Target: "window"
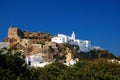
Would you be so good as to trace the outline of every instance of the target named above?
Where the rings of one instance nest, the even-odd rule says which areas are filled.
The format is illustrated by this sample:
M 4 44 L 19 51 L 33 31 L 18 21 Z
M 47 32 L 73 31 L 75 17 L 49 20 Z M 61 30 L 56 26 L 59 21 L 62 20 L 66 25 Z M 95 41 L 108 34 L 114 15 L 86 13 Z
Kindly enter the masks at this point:
M 27 43 L 25 43 L 25 46 L 27 46 Z

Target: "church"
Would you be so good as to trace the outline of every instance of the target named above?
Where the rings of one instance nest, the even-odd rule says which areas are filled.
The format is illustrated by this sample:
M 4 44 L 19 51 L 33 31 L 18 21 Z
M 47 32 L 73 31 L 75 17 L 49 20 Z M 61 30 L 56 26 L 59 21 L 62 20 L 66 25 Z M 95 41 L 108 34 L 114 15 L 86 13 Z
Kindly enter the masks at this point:
M 79 48 L 79 52 L 87 52 L 91 50 L 91 42 L 87 40 L 83 40 L 77 39 L 75 37 L 75 33 L 74 32 L 70 35 L 72 36 L 68 36 L 63 34 L 59 34 L 55 37 L 53 37 L 51 41 L 53 42 L 60 43 L 68 43 L 72 45 L 77 45 Z

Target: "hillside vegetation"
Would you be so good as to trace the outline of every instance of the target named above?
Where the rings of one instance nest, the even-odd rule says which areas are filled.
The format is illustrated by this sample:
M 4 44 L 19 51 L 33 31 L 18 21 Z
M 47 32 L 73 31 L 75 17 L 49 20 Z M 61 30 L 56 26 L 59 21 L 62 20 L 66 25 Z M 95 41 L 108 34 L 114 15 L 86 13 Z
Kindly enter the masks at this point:
M 0 50 L 0 80 L 120 80 L 120 64 L 119 64 L 116 62 L 112 63 L 108 61 L 108 60 L 104 58 L 91 60 L 81 60 L 78 62 L 73 66 L 67 66 L 61 63 L 55 62 L 42 68 L 34 68 L 27 66 L 24 60 L 26 58 L 23 55 L 15 49 L 11 49 L 7 50 L 8 49 L 4 48 Z
M 90 60 L 102 58 L 111 59 L 116 59 L 120 60 L 120 58 L 114 55 L 108 51 L 106 50 L 99 49 L 96 49 L 92 50 L 88 52 L 84 53 L 86 52 L 80 52 L 79 55 L 80 60 L 81 59 L 85 59 Z

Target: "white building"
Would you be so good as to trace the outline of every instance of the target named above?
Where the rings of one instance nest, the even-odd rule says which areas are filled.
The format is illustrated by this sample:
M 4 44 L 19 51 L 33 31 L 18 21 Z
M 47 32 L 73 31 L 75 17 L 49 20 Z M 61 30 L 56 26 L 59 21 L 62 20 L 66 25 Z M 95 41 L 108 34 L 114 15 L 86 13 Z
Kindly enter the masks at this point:
M 92 46 L 91 49 L 92 50 L 96 49 L 97 50 L 101 50 L 103 49 L 99 46 Z
M 10 47 L 10 43 L 8 42 L 0 42 L 0 49 L 5 47 L 8 48 Z
M 52 38 L 51 42 L 52 40 L 52 42 L 61 43 L 68 43 L 72 45 L 77 45 L 79 48 L 79 52 L 86 52 L 90 51 L 91 47 L 91 42 L 87 40 L 80 40 L 75 38 L 75 33 L 73 32 L 71 36 L 69 36 L 62 34 L 58 34 L 56 37 Z
M 25 60 L 27 64 L 28 65 L 32 67 L 43 67 L 52 63 L 53 62 L 44 62 L 44 59 L 41 57 L 37 55 L 33 55 L 26 57 L 26 59 Z

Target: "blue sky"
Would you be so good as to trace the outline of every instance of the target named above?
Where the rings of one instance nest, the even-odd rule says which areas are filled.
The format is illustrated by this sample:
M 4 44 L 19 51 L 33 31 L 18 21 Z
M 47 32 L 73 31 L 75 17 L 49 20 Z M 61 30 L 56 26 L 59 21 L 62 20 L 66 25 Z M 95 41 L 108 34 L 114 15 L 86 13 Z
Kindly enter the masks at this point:
M 67 35 L 71 35 L 72 31 L 74 31 L 76 35 L 77 38 L 84 40 L 90 40 L 92 43 L 92 45 L 100 46 L 103 48 L 108 50 L 116 55 L 120 55 L 120 0 L 0 0 L 0 38 L 1 42 L 6 36 L 7 38 L 7 33 L 8 29 L 11 24 L 18 27 L 23 30 L 27 31 L 36 32 L 45 32 L 49 33 L 53 35 L 57 35 L 58 33 L 62 33 Z

